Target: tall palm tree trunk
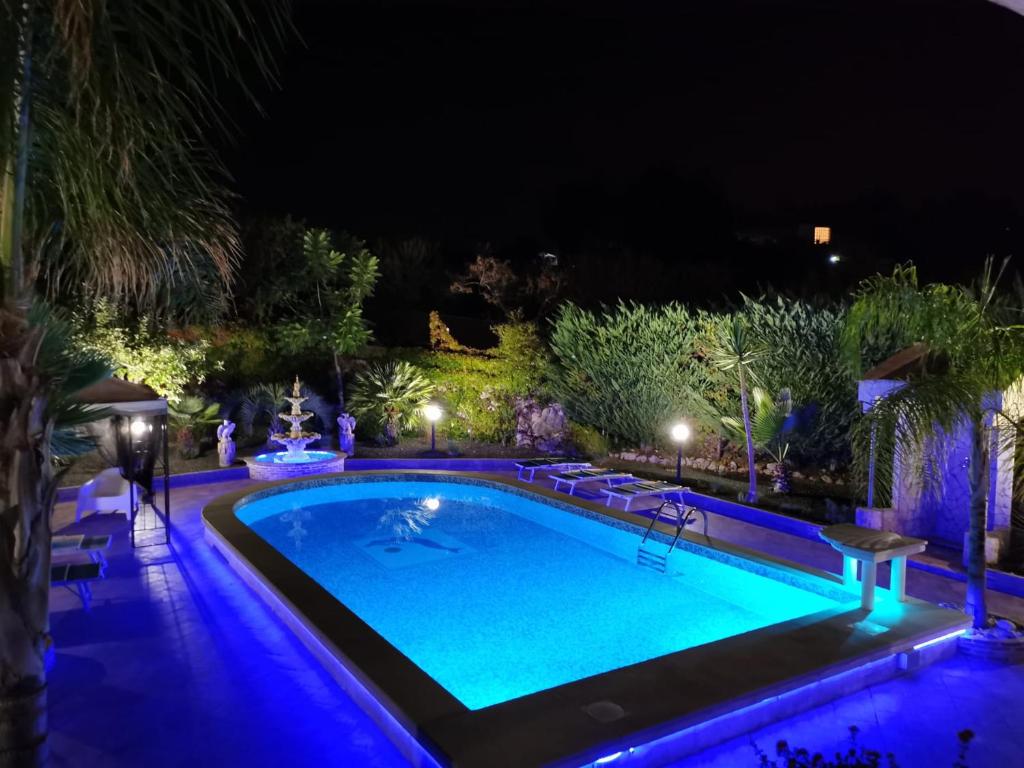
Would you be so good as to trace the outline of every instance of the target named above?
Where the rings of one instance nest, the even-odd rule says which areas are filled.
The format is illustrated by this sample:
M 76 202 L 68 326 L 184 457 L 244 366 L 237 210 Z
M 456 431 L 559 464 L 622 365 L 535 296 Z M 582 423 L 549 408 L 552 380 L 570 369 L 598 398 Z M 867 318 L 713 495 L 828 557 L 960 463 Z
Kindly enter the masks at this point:
M 337 351 L 333 349 L 332 353 L 333 357 L 333 364 L 336 383 L 336 388 L 339 405 L 339 413 L 345 413 L 345 407 L 344 369 L 342 362 L 341 357 Z
M 744 425 L 748 466 L 749 484 L 747 496 L 747 501 L 752 502 L 757 499 L 757 472 L 755 462 L 755 452 L 752 434 L 752 427 L 744 367 L 740 365 L 738 371 L 739 377 L 742 416 Z
M 0 766 L 36 766 L 46 762 L 46 681 L 45 658 L 51 644 L 48 616 L 50 553 L 50 520 L 56 489 L 49 454 L 49 425 L 44 423 L 45 399 L 34 366 L 40 338 L 39 332 L 25 332 L 21 320 L 0 310 L 0 449 Z
M 22 299 L 25 287 L 24 280 L 25 270 L 23 244 L 23 233 L 28 171 L 28 163 L 30 139 L 30 117 L 32 74 L 32 2 L 25 2 L 23 6 L 22 33 L 19 55 L 21 81 L 16 104 L 16 148 L 13 165 L 13 188 L 9 187 L 1 199 L 5 209 L 3 217 L 5 221 L 4 234 L 9 240 L 3 244 L 2 252 L 9 258 L 9 274 L 5 283 L 5 299 L 14 302 Z
M 986 481 L 989 455 L 986 426 L 983 417 L 972 418 L 971 453 L 968 470 L 970 496 L 969 521 L 967 544 L 967 593 L 966 606 L 973 619 L 973 626 L 977 628 L 986 627 L 988 618 L 986 599 L 986 554 L 985 550 L 987 523 L 988 498 Z

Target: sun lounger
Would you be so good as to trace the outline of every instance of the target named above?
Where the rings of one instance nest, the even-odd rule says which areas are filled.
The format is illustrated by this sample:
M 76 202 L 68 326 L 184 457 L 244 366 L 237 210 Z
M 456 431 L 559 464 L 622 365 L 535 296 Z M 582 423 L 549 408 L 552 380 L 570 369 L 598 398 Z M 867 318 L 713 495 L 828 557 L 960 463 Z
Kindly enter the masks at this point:
M 51 586 L 62 586 L 77 594 L 82 603 L 84 610 L 89 611 L 92 597 L 90 583 L 103 579 L 105 574 L 105 568 L 98 562 L 90 562 L 88 563 L 58 564 L 51 566 Z
M 554 481 L 554 491 L 562 490 L 562 485 L 569 485 L 569 495 L 574 495 L 575 487 L 579 484 L 587 482 L 606 482 L 610 488 L 617 481 L 621 483 L 637 479 L 631 473 L 608 469 L 591 468 L 549 475 L 549 478 Z
M 83 553 L 88 554 L 91 561 L 100 564 L 105 570 L 107 563 L 103 552 L 109 548 L 113 537 L 109 535 L 54 535 L 51 541 L 51 551 L 54 556 L 69 555 Z
M 612 488 L 602 489 L 602 493 L 607 495 L 607 506 L 611 506 L 613 499 L 624 499 L 624 510 L 628 511 L 633 500 L 639 498 L 662 497 L 667 494 L 680 492 L 684 490 L 683 486 L 664 481 L 642 481 L 638 482 L 622 484 Z
M 536 471 L 541 470 L 562 471 L 583 469 L 591 467 L 590 462 L 575 460 L 563 457 L 534 459 L 524 460 L 514 463 L 518 470 L 518 477 L 520 481 L 524 480 L 524 474 L 528 474 L 527 482 L 533 482 Z

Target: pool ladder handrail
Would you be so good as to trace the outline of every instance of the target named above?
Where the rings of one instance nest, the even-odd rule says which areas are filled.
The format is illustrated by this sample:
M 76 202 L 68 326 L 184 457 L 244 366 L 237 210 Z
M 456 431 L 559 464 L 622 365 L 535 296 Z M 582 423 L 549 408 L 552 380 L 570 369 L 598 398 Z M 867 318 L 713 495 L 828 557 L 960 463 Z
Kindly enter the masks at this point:
M 708 520 L 706 512 L 696 507 L 689 507 L 684 503 L 666 499 L 656 510 L 644 535 L 640 546 L 643 547 L 651 533 L 655 524 L 662 515 L 665 506 L 671 506 L 675 511 L 674 521 L 676 526 L 676 533 L 665 556 L 672 552 L 686 526 L 690 523 L 691 516 L 700 513 L 703 518 L 703 534 L 706 540 L 708 536 Z

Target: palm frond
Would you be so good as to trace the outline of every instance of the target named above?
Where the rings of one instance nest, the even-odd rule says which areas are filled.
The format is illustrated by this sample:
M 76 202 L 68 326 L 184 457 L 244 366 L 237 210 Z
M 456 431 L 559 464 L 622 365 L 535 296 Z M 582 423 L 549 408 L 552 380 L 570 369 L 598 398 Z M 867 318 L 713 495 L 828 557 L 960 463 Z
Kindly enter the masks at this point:
M 229 124 L 217 84 L 230 84 L 252 98 L 247 82 L 251 75 L 274 81 L 273 54 L 288 33 L 286 4 L 280 1 L 220 0 L 184 4 L 145 0 L 117 4 L 56 0 L 46 12 L 38 11 L 31 20 L 36 49 L 32 97 L 32 141 L 27 220 L 38 271 L 53 296 L 69 282 L 119 296 L 150 296 L 155 286 L 168 279 L 171 264 L 179 275 L 196 269 L 196 253 L 212 260 L 221 281 L 230 281 L 239 249 L 226 173 L 206 137 L 211 131 L 225 133 Z M 12 79 L 0 83 L 0 103 L 8 102 Z M 4 3 L 5 12 L 22 4 Z

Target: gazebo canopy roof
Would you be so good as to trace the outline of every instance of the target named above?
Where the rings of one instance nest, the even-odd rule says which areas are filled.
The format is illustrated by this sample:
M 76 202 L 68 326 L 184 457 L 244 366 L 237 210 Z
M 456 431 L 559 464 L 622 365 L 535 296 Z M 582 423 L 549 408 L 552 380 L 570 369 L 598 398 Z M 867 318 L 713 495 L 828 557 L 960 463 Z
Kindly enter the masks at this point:
M 916 343 L 891 356 L 868 371 L 863 375 L 862 380 L 899 380 L 904 379 L 912 372 L 923 369 L 929 353 L 927 345 L 920 343 Z
M 167 413 L 167 400 L 161 397 L 151 388 L 145 385 L 131 382 L 117 378 L 109 378 L 78 391 L 73 397 L 80 402 L 106 408 L 116 414 L 127 415 L 141 413 Z

